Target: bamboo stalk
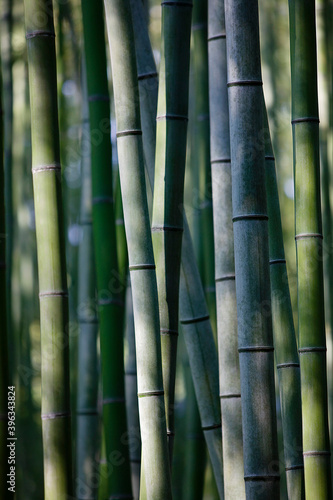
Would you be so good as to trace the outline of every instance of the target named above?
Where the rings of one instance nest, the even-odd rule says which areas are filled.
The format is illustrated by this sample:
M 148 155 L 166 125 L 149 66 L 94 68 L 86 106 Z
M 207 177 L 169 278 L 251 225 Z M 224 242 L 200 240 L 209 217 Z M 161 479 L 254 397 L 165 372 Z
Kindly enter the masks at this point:
M 5 500 L 9 499 L 12 494 L 9 490 L 8 477 L 9 468 L 8 461 L 8 450 L 11 449 L 6 446 L 12 442 L 7 440 L 8 436 L 9 421 L 8 416 L 8 387 L 9 383 L 8 350 L 7 328 L 6 289 L 6 240 L 2 237 L 0 248 L 0 303 L 1 325 L 0 348 L 0 378 L 1 382 L 0 389 L 0 470 L 2 471 L 0 483 L 0 496 Z M 0 121 L 0 191 L 1 195 L 0 216 L 0 233 L 5 235 L 5 210 L 4 193 L 5 189 L 4 168 L 3 149 L 4 145 L 3 134 L 3 121 L 1 116 Z M 0 109 L 2 109 L 2 78 L 0 73 Z
M 188 225 L 184 214 L 184 225 L 180 288 L 180 313 L 183 332 L 188 352 L 193 380 L 198 404 L 202 427 L 207 445 L 220 498 L 223 498 L 222 458 L 221 445 L 221 420 L 219 404 L 218 371 L 218 359 L 204 293 Z M 150 131 L 155 121 L 157 105 L 156 81 L 157 75 L 148 36 L 146 23 L 141 22 L 141 18 L 136 14 L 134 26 L 137 40 L 136 46 L 143 48 L 137 51 L 138 75 L 138 81 L 140 93 L 144 154 L 150 189 L 154 184 L 154 172 L 155 142 Z M 149 79 L 139 78 L 149 68 Z
M 86 103 L 83 116 L 82 135 L 82 179 L 80 217 L 80 225 L 82 233 L 82 240 L 79 248 L 78 273 L 78 318 L 79 328 L 78 351 L 77 402 L 76 407 L 77 429 L 76 444 L 76 500 L 96 498 L 98 484 L 95 479 L 95 471 L 99 440 L 99 423 L 97 407 L 98 383 L 98 364 L 97 345 L 98 321 L 95 303 L 95 281 L 92 224 L 91 185 L 91 164 L 90 159 L 88 106 Z
M 100 329 L 103 405 L 103 422 L 106 444 L 106 459 L 112 470 L 109 479 L 108 495 L 113 496 L 120 495 L 124 498 L 132 498 L 128 447 L 124 438 L 126 431 L 126 413 L 124 385 L 123 326 L 123 286 L 119 283 L 112 178 L 112 165 L 110 131 L 110 115 L 104 31 L 103 8 L 102 0 L 93 3 L 87 0 L 82 0 L 82 8 L 89 108 L 91 141 L 92 181 L 92 197 L 93 231 L 98 297 L 98 308 Z
M 258 17 L 258 1 L 226 0 L 225 4 L 230 130 L 233 220 L 238 328 L 238 346 L 240 358 L 240 366 L 243 436 L 245 490 L 247 499 L 269 498 L 274 499 L 279 498 L 279 475 L 274 381 L 273 344 L 270 302 L 268 231 L 264 169 L 264 147 L 258 142 L 263 129 L 261 75 Z
M 170 465 L 172 461 L 174 435 L 174 401 L 179 313 L 179 288 L 183 222 L 183 215 L 179 207 L 183 205 L 188 111 L 188 97 L 192 0 L 177 1 L 162 3 L 162 43 L 157 114 L 155 172 L 152 223 L 152 237 L 156 269 L 159 304 L 163 375 L 166 409 Z
M 214 218 L 215 268 L 217 312 L 217 320 L 220 384 L 220 395 L 222 422 L 222 443 L 225 499 L 241 499 L 245 497 L 241 395 L 241 388 L 239 362 L 237 330 L 237 315 L 234 250 L 232 219 L 232 192 L 228 103 L 226 46 L 224 5 L 224 1 L 216 0 L 210 0 L 208 4 L 209 25 L 208 30 L 210 117 L 211 143 L 211 158 Z
M 303 449 L 306 499 L 327 499 L 332 497 L 330 462 L 330 449 L 328 425 L 326 363 L 326 348 L 324 308 L 322 246 L 322 227 L 320 197 L 319 126 L 318 109 L 316 45 L 315 2 L 310 0 L 303 2 L 293 0 L 289 4 L 292 95 L 292 120 L 294 157 L 296 236 L 298 297 L 298 328 L 301 375 L 303 434 Z
M 157 287 L 148 211 L 144 171 L 139 99 L 132 19 L 129 0 L 106 0 L 105 4 L 112 68 L 117 128 L 117 138 L 121 187 L 124 204 L 124 217 L 129 257 L 135 325 L 138 383 L 139 409 L 143 456 L 147 491 L 147 497 L 152 500 L 172 499 L 170 472 L 167 445 L 159 327 Z
M 265 106 L 264 108 L 264 130 L 268 131 L 265 142 L 266 188 L 267 192 L 269 225 L 269 246 L 272 310 L 273 328 L 276 364 L 278 372 L 281 408 L 284 449 L 285 467 L 287 482 L 288 499 L 304 499 L 304 469 L 302 451 L 302 430 L 300 369 L 289 288 L 284 250 L 279 199 L 276 176 L 274 155 L 270 138 L 268 119 Z
M 70 425 L 68 340 L 68 300 L 67 285 L 60 174 L 60 157 L 57 104 L 56 67 L 53 18 L 52 5 L 43 0 L 25 0 L 26 32 L 28 55 L 32 138 L 32 164 L 37 242 L 40 302 L 42 355 L 42 416 L 44 465 L 45 500 L 61 499 L 72 494 L 71 436 Z

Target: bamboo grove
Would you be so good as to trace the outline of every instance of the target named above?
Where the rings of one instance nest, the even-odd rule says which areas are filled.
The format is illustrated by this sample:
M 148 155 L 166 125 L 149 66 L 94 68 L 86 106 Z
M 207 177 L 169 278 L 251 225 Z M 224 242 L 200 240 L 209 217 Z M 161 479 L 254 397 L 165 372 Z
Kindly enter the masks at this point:
M 332 500 L 333 340 L 332 178 L 333 173 L 332 26 L 333 6 L 329 0 L 259 0 L 1 0 L 0 243 L 0 500 Z

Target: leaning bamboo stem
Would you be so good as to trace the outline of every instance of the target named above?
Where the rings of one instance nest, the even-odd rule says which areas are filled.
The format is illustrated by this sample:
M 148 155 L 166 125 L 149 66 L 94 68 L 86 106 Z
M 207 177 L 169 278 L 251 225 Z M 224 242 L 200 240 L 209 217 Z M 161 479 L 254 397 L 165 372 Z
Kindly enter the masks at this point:
M 304 467 L 306 498 L 318 500 L 332 498 L 330 462 L 330 449 L 328 423 L 326 361 L 322 248 L 322 227 L 320 197 L 319 126 L 318 109 L 316 43 L 315 10 L 315 0 L 291 0 L 289 4 L 292 89 L 292 111 L 295 189 L 295 223 L 297 262 L 298 304 L 298 328 L 301 375 Z
M 188 94 L 192 0 L 162 3 L 162 50 L 160 72 L 157 115 L 155 176 L 152 223 L 152 236 L 156 268 L 159 304 L 163 375 L 165 395 L 170 464 L 172 464 L 172 458 L 174 435 L 174 401 L 179 313 L 178 315 L 180 270 L 183 224 L 183 214 L 178 207 L 183 205 L 188 110 Z
M 240 358 L 240 366 L 245 484 L 246 499 L 268 498 L 273 499 L 279 498 L 279 482 L 280 478 L 278 466 L 273 469 L 272 464 L 278 464 L 278 460 L 274 376 L 273 344 L 270 302 L 268 231 L 264 169 L 264 150 L 262 145 L 255 147 L 263 130 L 262 111 L 262 91 L 257 0 L 226 0 L 225 4 L 230 130 L 233 220 L 238 328 L 238 346 Z
M 82 7 L 89 110 L 91 142 L 92 196 L 93 231 L 98 297 L 98 309 L 100 329 L 103 402 L 103 423 L 106 447 L 106 458 L 113 470 L 108 480 L 110 497 L 119 495 L 125 498 L 132 498 L 128 447 L 124 438 L 126 431 L 126 413 L 124 379 L 123 336 L 124 288 L 119 280 L 113 195 L 111 146 L 110 133 L 110 117 L 108 83 L 107 77 L 103 11 L 103 1 L 99 0 L 93 3 L 88 0 L 82 0 Z M 114 468 L 114 453 L 120 453 L 122 458 Z
M 218 346 L 220 370 L 220 393 L 223 440 L 222 444 L 225 498 L 231 500 L 245 498 L 241 396 L 237 330 L 237 315 L 232 217 L 232 196 L 229 121 L 227 79 L 226 41 L 225 34 L 224 1 L 218 0 L 210 0 L 208 5 L 209 33 L 208 40 L 209 62 L 210 127 L 211 133 L 211 160 L 213 195 L 215 256 L 215 273 L 216 287 Z
M 70 426 L 68 340 L 68 301 L 61 190 L 56 75 L 56 65 L 52 6 L 45 0 L 25 0 L 25 8 L 26 34 L 28 50 L 32 140 L 32 163 L 38 260 L 42 355 L 42 416 L 44 464 L 45 498 L 49 500 L 56 500 L 72 495 L 71 435 Z
M 129 258 L 134 313 L 137 362 L 139 409 L 143 456 L 148 500 L 172 499 L 166 430 L 162 371 L 157 289 L 153 252 L 150 229 L 144 172 L 139 100 L 132 20 L 129 0 L 105 0 L 108 33 L 111 57 L 117 127 L 117 138 L 121 187 L 124 204 L 124 216 Z
M 183 320 L 182 329 L 187 347 L 202 426 L 211 461 L 220 499 L 223 497 L 222 457 L 221 446 L 221 420 L 219 404 L 218 369 L 218 359 L 204 293 L 188 225 L 184 214 L 184 225 L 180 288 L 180 315 Z M 157 75 L 148 36 L 146 23 L 140 22 L 141 18 L 136 16 L 135 28 L 137 45 L 142 50 L 137 50 L 138 76 L 142 114 L 141 115 L 143 135 L 143 144 L 150 189 L 153 189 L 154 181 L 155 142 L 149 129 L 155 124 L 157 104 L 156 81 Z M 144 74 L 149 67 L 150 80 L 139 78 Z

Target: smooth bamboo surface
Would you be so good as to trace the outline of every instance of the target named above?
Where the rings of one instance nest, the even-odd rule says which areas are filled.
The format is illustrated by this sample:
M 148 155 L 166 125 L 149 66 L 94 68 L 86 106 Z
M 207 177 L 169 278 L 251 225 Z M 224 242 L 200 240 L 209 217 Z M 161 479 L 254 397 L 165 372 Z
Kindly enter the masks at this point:
M 232 211 L 232 192 L 229 123 L 227 79 L 227 69 L 224 2 L 219 0 L 209 0 L 208 7 L 209 24 L 208 29 L 209 77 L 210 115 L 211 159 L 213 198 L 215 258 L 216 300 L 219 362 L 220 395 L 222 422 L 222 439 L 224 483 L 225 499 L 232 500 L 236 498 L 240 500 L 245 498 L 241 396 L 241 389 L 238 348 L 237 325 L 237 314 Z
M 295 209 L 295 233 L 297 258 L 298 312 L 298 344 L 300 359 L 301 376 L 305 493 L 307 500 L 324 500 L 332 498 L 328 420 L 325 321 L 324 314 L 322 217 L 321 216 L 320 189 L 319 133 L 316 46 L 315 1 L 311 0 L 302 1 L 294 0 L 289 2 L 292 94 L 292 117 L 294 161 Z
M 245 491 L 247 499 L 278 499 L 280 494 L 280 480 L 278 456 L 275 400 L 273 344 L 270 296 L 269 254 L 264 162 L 264 148 L 260 141 L 263 128 L 262 87 L 258 17 L 258 1 L 226 0 L 225 5 L 228 81 L 232 183 L 232 198 L 238 329 L 238 345 L 240 364 Z
M 69 400 L 68 301 L 62 204 L 57 98 L 55 39 L 53 21 L 52 4 L 42 0 L 26 0 L 25 5 L 25 18 L 28 55 L 32 142 L 32 159 L 38 262 L 42 356 L 42 422 L 43 436 L 45 500 L 63 500 L 73 494 L 71 451 L 70 408 Z
M 131 10 L 129 0 L 105 0 L 106 16 L 111 59 L 117 127 L 117 137 L 119 166 L 125 225 L 128 249 L 133 301 L 137 363 L 139 409 L 143 458 L 148 500 L 162 500 L 172 498 L 165 415 L 160 336 L 157 289 L 155 269 L 148 210 L 145 181 L 138 83 Z

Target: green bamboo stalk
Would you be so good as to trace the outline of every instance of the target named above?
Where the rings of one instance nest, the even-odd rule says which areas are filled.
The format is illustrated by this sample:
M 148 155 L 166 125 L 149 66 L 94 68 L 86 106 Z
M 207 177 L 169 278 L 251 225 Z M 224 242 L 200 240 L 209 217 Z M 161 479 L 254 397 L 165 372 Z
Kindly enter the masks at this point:
M 232 192 L 228 102 L 226 45 L 225 28 L 224 1 L 218 0 L 210 0 L 208 4 L 208 21 L 209 85 L 210 106 L 211 160 L 213 195 L 215 255 L 215 269 L 217 312 L 217 322 L 220 375 L 220 395 L 222 422 L 222 436 L 223 464 L 225 499 L 245 499 L 241 396 L 241 388 L 239 362 L 237 330 L 237 314 L 232 216 Z
M 293 0 L 289 3 L 292 94 L 292 111 L 295 189 L 295 224 L 297 263 L 298 303 L 298 328 L 301 375 L 305 491 L 307 500 L 332 498 L 330 462 L 330 449 L 328 425 L 326 362 L 326 348 L 324 308 L 322 246 L 322 227 L 320 197 L 319 126 L 318 109 L 316 43 L 315 4 L 313 0 L 302 1 Z
M 267 112 L 264 106 L 264 128 L 267 132 L 265 143 L 266 187 L 268 204 L 269 230 L 269 245 L 270 267 L 272 311 L 273 328 L 276 364 L 278 372 L 283 434 L 285 466 L 287 481 L 288 499 L 304 499 L 304 471 L 302 451 L 302 430 L 300 369 L 289 288 L 284 249 L 280 209 L 273 149 L 270 138 Z
M 127 346 L 127 356 L 125 359 L 125 386 L 127 413 L 128 435 L 130 455 L 132 487 L 134 500 L 138 500 L 140 492 L 141 451 L 140 425 L 139 420 L 139 414 L 137 392 L 137 373 L 135 349 L 135 334 L 132 295 L 130 283 L 129 284 L 126 297 L 126 312 L 125 335 Z
M 205 294 L 215 339 L 216 337 L 216 298 L 215 287 L 214 245 L 212 189 L 210 158 L 210 138 L 209 111 L 208 80 L 207 13 L 207 0 L 199 0 L 194 2 L 193 11 L 192 38 L 193 43 L 192 54 L 194 85 L 194 136 L 191 142 L 191 161 L 198 170 L 198 190 L 200 199 L 199 216 L 199 266 L 204 286 Z
M 9 499 L 12 494 L 9 490 L 8 477 L 9 468 L 8 461 L 8 452 L 9 448 L 6 446 L 12 442 L 7 440 L 8 436 L 8 387 L 9 381 L 7 325 L 6 280 L 6 240 L 2 237 L 0 247 L 0 296 L 1 318 L 0 355 L 0 378 L 1 382 L 0 389 L 0 470 L 2 471 L 0 483 L 0 496 L 5 500 Z M 3 121 L 1 116 L 0 121 L 0 191 L 1 195 L 0 216 L 0 233 L 5 235 L 5 210 L 4 193 L 5 189 L 4 168 L 3 148 L 4 144 L 3 137 Z M 0 73 L 0 108 L 2 111 L 2 79 Z
M 188 111 L 188 96 L 192 0 L 182 1 L 176 0 L 170 3 L 162 3 L 162 43 L 157 113 L 155 173 L 152 224 L 152 236 L 156 269 L 159 302 L 164 389 L 165 395 L 170 465 L 172 461 L 174 435 L 174 401 L 179 313 L 179 288 L 183 222 L 183 215 L 179 207 L 183 205 Z
M 3 102 L 5 127 L 4 128 L 4 163 L 5 175 L 4 179 L 5 185 L 5 191 L 4 191 L 6 210 L 5 216 L 6 222 L 6 269 L 7 331 L 12 332 L 12 275 L 13 245 L 13 188 L 12 184 L 13 146 L 13 71 L 12 73 L 13 61 L 12 36 L 13 32 L 13 0 L 5 0 L 3 7 L 2 34 L 2 57 L 3 79 L 3 92 L 4 98 Z M 9 335 L 8 339 L 9 345 L 9 354 L 11 361 L 8 367 L 10 379 L 14 381 L 14 374 L 11 367 L 15 362 L 15 346 L 14 335 Z M 2 238 L 4 238 L 4 232 Z
M 157 288 L 146 193 L 141 132 L 139 99 L 132 19 L 129 0 L 105 0 L 108 34 L 111 58 L 117 127 L 117 138 L 121 187 L 124 204 L 124 217 L 129 257 L 135 325 L 140 423 L 147 493 L 149 499 L 159 500 L 172 499 L 170 472 L 167 445 L 160 343 Z
M 80 223 L 82 238 L 79 249 L 78 270 L 78 318 L 79 328 L 78 351 L 78 361 L 76 417 L 77 421 L 76 430 L 76 498 L 89 500 L 96 498 L 98 483 L 95 479 L 99 439 L 99 423 L 97 407 L 98 381 L 98 364 L 97 345 L 98 323 L 95 301 L 95 281 L 93 246 L 91 183 L 91 165 L 90 158 L 88 104 L 84 108 L 82 131 L 82 149 L 83 153 L 81 166 L 82 172 Z
M 42 419 L 43 437 L 45 500 L 62 499 L 72 494 L 72 477 L 69 391 L 68 326 L 68 297 L 67 288 L 60 173 L 60 157 L 57 104 L 56 69 L 53 17 L 52 6 L 45 0 L 25 0 L 26 36 L 27 40 L 31 115 L 32 143 L 32 164 L 37 242 L 41 325 L 42 359 Z
M 261 75 L 258 16 L 258 1 L 226 0 L 225 5 L 230 132 L 234 245 L 238 327 L 238 344 L 240 364 L 245 490 L 247 499 L 269 498 L 278 499 L 280 494 L 275 401 L 273 343 L 270 304 L 269 255 L 268 242 L 268 219 L 266 211 L 266 202 L 264 162 L 264 149 L 259 139 L 263 129 Z
M 123 288 L 119 282 L 112 180 L 112 165 L 110 131 L 110 115 L 104 31 L 103 6 L 102 0 L 93 3 L 88 0 L 82 0 L 82 7 L 85 53 L 90 120 L 92 175 L 92 203 L 94 250 L 95 251 L 101 350 L 103 406 L 103 422 L 106 444 L 106 457 L 112 468 L 109 480 L 108 495 L 113 496 L 120 495 L 124 498 L 132 498 L 128 447 L 124 439 L 126 431 L 126 412 L 124 386 L 123 323 Z
M 184 226 L 180 288 L 180 315 L 183 320 L 182 330 L 186 342 L 202 426 L 220 497 L 223 498 L 222 457 L 221 446 L 221 420 L 219 404 L 218 371 L 218 359 L 201 280 L 198 269 L 196 259 L 188 225 L 184 213 Z M 136 36 L 137 46 L 143 46 L 142 50 L 137 50 L 138 78 L 140 94 L 144 154 L 150 189 L 154 187 L 155 142 L 152 137 L 150 130 L 155 121 L 157 105 L 156 81 L 157 75 L 148 36 L 146 23 L 142 23 L 140 17 L 136 15 L 134 25 Z M 141 78 L 146 74 L 149 69 L 149 78 Z

